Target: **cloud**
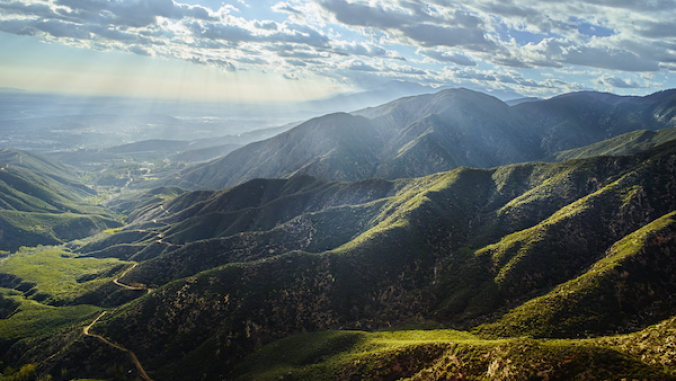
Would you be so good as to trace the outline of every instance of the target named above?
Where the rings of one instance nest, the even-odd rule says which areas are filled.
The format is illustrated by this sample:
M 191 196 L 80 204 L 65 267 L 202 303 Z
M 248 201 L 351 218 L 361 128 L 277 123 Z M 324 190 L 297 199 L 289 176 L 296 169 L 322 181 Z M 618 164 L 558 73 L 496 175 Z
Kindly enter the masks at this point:
M 280 13 L 287 13 L 297 17 L 302 18 L 301 19 L 305 17 L 304 13 L 300 10 L 295 8 L 289 4 L 285 2 L 281 2 L 276 4 L 272 7 L 273 12 L 274 11 Z
M 142 47 L 135 45 L 128 47 L 128 51 L 134 53 L 138 55 L 147 56 L 149 57 L 152 56 L 152 53 L 148 50 Z
M 390 9 L 383 7 L 372 7 L 368 5 L 352 3 L 342 0 L 319 0 L 319 5 L 330 13 L 340 22 L 348 25 L 368 27 L 374 27 L 386 29 L 391 28 L 397 28 L 408 23 L 408 13 L 403 10 Z
M 620 78 L 613 76 L 605 75 L 593 81 L 595 83 L 602 86 L 606 86 L 616 88 L 623 88 L 627 89 L 632 88 L 640 88 L 642 87 L 631 80 L 624 80 Z
M 357 60 L 350 62 L 346 69 L 357 71 L 361 71 L 376 72 L 380 71 L 380 70 L 359 60 Z
M 259 29 L 270 30 L 278 30 L 278 27 L 276 22 L 272 21 L 266 21 L 262 22 L 256 21 L 254 24 L 255 27 Z
M 80 0 L 56 0 L 54 4 L 67 7 L 70 11 L 64 15 L 73 20 L 91 23 L 137 27 L 148 26 L 157 22 L 157 17 L 163 17 L 173 19 L 180 19 L 188 17 L 203 20 L 216 20 L 217 18 L 211 15 L 205 7 L 178 4 L 171 0 L 152 0 L 116 1 L 94 0 L 90 1 Z
M 453 77 L 459 79 L 468 79 L 480 81 L 497 81 L 497 78 L 493 75 L 489 73 L 481 71 L 473 70 L 464 69 L 460 70 L 451 71 Z
M 231 25 L 220 23 L 203 23 L 196 21 L 194 21 L 188 26 L 193 35 L 202 38 L 226 41 L 234 44 L 238 44 L 244 42 L 252 42 L 257 41 L 259 37 L 255 36 L 251 31 L 237 25 Z
M 269 62 L 259 57 L 239 57 L 234 59 L 237 60 L 235 61 L 246 64 L 264 65 L 269 63 Z
M 462 46 L 469 49 L 478 51 L 491 50 L 495 48 L 495 44 L 487 40 L 481 30 L 463 28 L 440 26 L 432 24 L 420 24 L 411 26 L 405 26 L 401 28 L 406 37 L 410 38 L 418 42 L 423 46 L 427 47 L 432 46 L 450 46 L 448 47 Z
M 342 41 L 337 41 L 332 44 L 333 48 L 330 52 L 345 56 L 357 55 L 367 57 L 379 57 L 397 60 L 405 60 L 405 58 L 398 52 L 386 49 L 379 45 L 366 42 L 362 43 Z
M 389 71 L 391 72 L 408 75 L 417 76 L 426 75 L 427 73 L 426 71 L 414 67 L 408 66 L 401 66 L 403 67 L 399 67 L 391 68 Z
M 319 5 L 334 16 L 336 20 L 348 25 L 381 29 L 390 33 L 396 38 L 413 40 L 413 44 L 419 44 L 426 47 L 437 46 L 462 46 L 470 50 L 483 51 L 495 48 L 494 43 L 486 38 L 481 28 L 482 20 L 461 10 L 454 10 L 444 17 L 439 17 L 423 12 L 410 12 L 411 9 L 418 9 L 410 3 L 399 3 L 400 7 L 377 7 L 356 3 L 350 3 L 345 0 L 320 0 Z
M 439 51 L 431 49 L 418 49 L 417 53 L 428 57 L 440 62 L 450 62 L 454 63 L 458 65 L 467 66 L 476 66 L 476 62 L 462 53 L 450 51 Z
M 563 56 L 562 62 L 577 65 L 604 69 L 624 71 L 655 71 L 659 70 L 659 62 L 642 58 L 630 52 L 592 47 L 581 46 L 570 48 Z
M 308 65 L 303 61 L 302 60 L 286 59 L 285 62 L 291 65 L 299 67 L 304 67 Z
M 114 50 L 156 59 L 179 59 L 228 71 L 245 70 L 253 65 L 258 70 L 276 71 L 289 70 L 289 79 L 299 80 L 293 70 L 303 70 L 302 80 L 318 75 L 337 83 L 359 85 L 391 79 L 404 78 L 427 84 L 459 84 L 481 82 L 491 86 L 532 91 L 593 87 L 628 89 L 641 87 L 622 73 L 653 73 L 665 75 L 676 67 L 676 22 L 676 2 L 672 0 L 641 2 L 630 0 L 571 0 L 567 2 L 516 0 L 503 1 L 487 0 L 430 0 L 282 0 L 260 13 L 255 7 L 240 12 L 230 4 L 216 8 L 167 0 L 0 0 L 0 31 L 95 50 Z M 594 68 L 599 74 L 581 74 L 586 68 Z M 644 81 L 644 86 L 656 86 L 657 82 Z M 552 77 L 543 82 L 544 74 Z M 273 19 L 260 19 L 257 14 Z
M 312 51 L 295 51 L 293 49 L 289 50 L 278 50 L 276 54 L 280 57 L 289 58 L 306 59 L 313 59 L 322 57 L 322 55 L 316 52 Z
M 207 65 L 214 66 L 226 71 L 233 72 L 237 70 L 237 69 L 230 61 L 219 59 L 200 57 L 192 57 L 188 60 L 196 64 Z

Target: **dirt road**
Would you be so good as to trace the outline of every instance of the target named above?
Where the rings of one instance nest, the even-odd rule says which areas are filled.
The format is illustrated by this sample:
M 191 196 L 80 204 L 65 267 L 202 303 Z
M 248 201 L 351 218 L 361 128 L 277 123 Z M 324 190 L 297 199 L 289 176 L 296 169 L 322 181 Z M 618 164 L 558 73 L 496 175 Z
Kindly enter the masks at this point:
M 106 344 L 117 349 L 125 352 L 129 354 L 140 376 L 146 381 L 153 381 L 147 374 L 136 356 L 133 352 L 111 341 L 100 335 L 94 334 L 90 332 L 95 323 L 99 321 L 108 311 L 103 311 L 98 317 L 87 326 L 83 330 L 83 334 L 86 336 L 94 337 L 100 340 Z

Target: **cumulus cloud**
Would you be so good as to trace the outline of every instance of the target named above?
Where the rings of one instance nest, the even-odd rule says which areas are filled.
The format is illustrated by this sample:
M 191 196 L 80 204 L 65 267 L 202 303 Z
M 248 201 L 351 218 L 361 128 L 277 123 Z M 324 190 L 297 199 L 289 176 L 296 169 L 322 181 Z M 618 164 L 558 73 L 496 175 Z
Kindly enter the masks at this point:
M 593 82 L 599 85 L 616 88 L 627 88 L 625 89 L 634 88 L 641 88 L 641 86 L 631 80 L 625 80 L 614 76 L 604 75 Z
M 328 12 L 338 21 L 348 25 L 370 28 L 377 28 L 388 32 L 393 38 L 413 41 L 412 45 L 419 44 L 423 46 L 462 46 L 467 49 L 481 51 L 493 49 L 495 44 L 484 36 L 484 32 L 481 28 L 482 20 L 461 10 L 454 10 L 445 15 L 423 12 L 412 3 L 398 3 L 399 7 L 389 6 L 382 6 L 376 7 L 369 4 L 351 3 L 345 0 L 320 0 L 319 5 Z
M 563 56 L 562 62 L 583 66 L 614 70 L 627 71 L 655 71 L 659 70 L 658 62 L 642 58 L 631 52 L 591 47 L 578 47 L 570 48 Z
M 332 44 L 333 46 L 332 52 L 340 55 L 347 56 L 357 55 L 359 56 L 388 58 L 398 60 L 406 60 L 399 52 L 388 50 L 381 46 L 376 44 L 366 42 L 362 43 L 342 41 L 337 41 Z
M 255 17 L 255 7 L 242 12 L 230 5 L 213 8 L 201 5 L 190 5 L 174 0 L 0 0 L 0 32 L 32 36 L 55 42 L 98 50 L 117 50 L 155 59 L 179 59 L 202 65 L 217 67 L 226 72 L 245 70 L 250 66 L 269 71 L 287 71 L 288 80 L 322 75 L 332 80 L 357 84 L 374 83 L 389 78 L 414 79 L 420 83 L 452 84 L 477 82 L 527 91 L 554 91 L 578 86 L 629 89 L 641 87 L 621 73 L 663 73 L 676 68 L 676 23 L 676 2 L 669 0 L 638 2 L 631 0 L 571 0 L 567 2 L 552 2 L 475 0 L 290 0 L 278 2 L 269 8 L 265 19 Z M 581 72 L 591 67 L 602 73 L 594 76 L 572 74 L 574 69 Z M 543 70 L 560 74 L 541 82 Z M 563 81 L 554 77 L 576 78 Z
M 188 59 L 190 61 L 196 64 L 207 65 L 218 67 L 224 70 L 232 72 L 236 71 L 237 69 L 230 61 L 205 57 L 199 57 L 195 56 Z
M 307 64 L 303 61 L 301 60 L 288 59 L 284 60 L 289 64 L 294 66 L 303 67 L 307 66 Z
M 256 28 L 260 29 L 271 30 L 278 30 L 278 27 L 276 22 L 272 21 L 265 21 L 261 22 L 257 21 L 254 24 Z
M 350 62 L 347 67 L 347 69 L 357 71 L 361 71 L 376 72 L 380 71 L 380 70 L 374 67 L 359 60 L 355 60 L 355 61 Z
M 485 38 L 483 31 L 476 29 L 462 28 L 441 26 L 432 24 L 419 24 L 411 26 L 403 26 L 401 29 L 405 36 L 417 42 L 426 47 L 433 46 L 447 46 L 451 47 L 460 46 L 470 50 L 482 51 L 487 49 L 491 50 L 496 47 L 494 43 Z
M 462 53 L 451 51 L 439 51 L 431 49 L 419 49 L 417 53 L 428 57 L 440 62 L 450 62 L 454 63 L 458 65 L 467 66 L 476 66 L 476 62 Z
M 295 8 L 289 4 L 285 2 L 280 2 L 273 6 L 272 8 L 274 11 L 279 12 L 287 13 L 299 16 L 304 16 L 303 12 Z

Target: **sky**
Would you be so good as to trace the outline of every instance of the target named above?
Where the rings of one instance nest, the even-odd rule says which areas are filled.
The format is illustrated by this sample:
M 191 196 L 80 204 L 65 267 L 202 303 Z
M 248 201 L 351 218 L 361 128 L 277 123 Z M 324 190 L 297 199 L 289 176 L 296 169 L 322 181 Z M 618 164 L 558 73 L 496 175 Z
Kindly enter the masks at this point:
M 567 92 L 593 90 L 626 95 L 644 95 L 676 86 L 676 0 L 578 0 L 554 1 L 496 0 L 386 0 L 226 0 L 0 0 L 0 87 L 38 92 L 217 101 L 264 102 L 304 101 L 365 90 L 396 80 L 434 87 L 446 86 L 506 90 L 525 96 L 547 97 Z

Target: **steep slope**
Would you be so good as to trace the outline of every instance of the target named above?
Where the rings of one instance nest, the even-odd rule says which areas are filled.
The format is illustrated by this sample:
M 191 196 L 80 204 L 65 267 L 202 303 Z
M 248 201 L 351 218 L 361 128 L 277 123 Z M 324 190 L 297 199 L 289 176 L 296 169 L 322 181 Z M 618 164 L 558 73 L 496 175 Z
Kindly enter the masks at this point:
M 627 155 L 649 149 L 655 146 L 676 138 L 676 127 L 662 129 L 657 131 L 639 130 L 631 132 L 587 146 L 555 153 L 544 159 L 547 161 L 559 161 L 591 157 L 605 155 Z
M 580 276 L 559 285 L 546 295 L 533 299 L 513 310 L 494 323 L 481 327 L 479 332 L 511 336 L 528 335 L 544 337 L 569 336 L 573 333 L 584 332 L 588 335 L 609 334 L 644 324 L 646 314 L 652 321 L 673 316 L 673 296 L 676 290 L 676 258 L 671 251 L 676 245 L 676 213 L 672 212 L 654 221 L 620 240 L 607 250 L 604 256 Z
M 156 290 L 98 320 L 96 331 L 134 352 L 154 379 L 168 380 L 200 377 L 204 379 L 230 378 L 237 364 L 262 345 L 306 330 L 349 329 L 374 330 L 408 322 L 435 322 L 469 328 L 491 320 L 480 332 L 493 335 L 530 334 L 553 337 L 602 334 L 606 328 L 630 331 L 676 314 L 672 303 L 662 303 L 673 289 L 667 248 L 672 247 L 673 213 L 676 208 L 676 143 L 671 142 L 639 154 L 623 157 L 604 157 L 550 164 L 532 163 L 489 169 L 461 169 L 416 179 L 362 181 L 353 183 L 335 183 L 304 177 L 281 180 L 255 180 L 228 190 L 191 192 L 144 206 L 126 229 L 79 249 L 86 255 L 105 256 L 110 248 L 126 246 L 124 257 L 141 262 L 124 277 L 124 282 L 151 285 Z M 590 298 L 602 294 L 609 303 L 575 303 L 568 290 L 579 282 L 580 295 L 586 295 L 583 284 L 601 284 L 598 289 L 590 286 Z M 616 374 L 631 374 L 634 364 L 659 379 L 659 371 L 633 357 L 616 357 L 627 361 Z M 548 313 L 549 300 L 565 296 L 571 300 L 569 314 Z M 579 366 L 610 356 L 603 350 L 593 350 Z M 93 290 L 87 300 L 104 300 L 110 290 Z M 485 343 L 508 353 L 519 343 Z M 636 255 L 624 246 L 636 240 L 644 242 Z M 529 344 L 531 356 L 552 352 Z M 446 349 L 436 346 L 426 367 Z M 7 353 L 20 353 L 24 346 L 18 343 Z M 632 266 L 626 276 L 617 266 Z M 575 348 L 566 348 L 571 355 L 581 355 Z M 642 292 L 655 293 L 648 298 L 638 298 Z M 612 274 L 607 282 L 596 274 Z M 562 318 L 561 329 L 550 326 Z M 543 312 L 535 320 L 531 311 Z M 69 357 L 68 350 L 58 356 Z
M 404 98 L 376 108 L 363 110 L 352 114 L 333 114 L 311 120 L 287 132 L 266 141 L 251 144 L 235 151 L 221 159 L 185 170 L 176 179 L 167 179 L 161 184 L 170 184 L 192 189 L 198 188 L 217 189 L 236 185 L 257 177 L 285 178 L 300 174 L 306 174 L 326 179 L 351 181 L 373 177 L 381 177 L 389 179 L 422 176 L 463 166 L 488 167 L 541 158 L 538 138 L 533 129 L 521 116 L 496 98 L 464 89 L 452 89 L 429 95 Z
M 242 146 L 238 144 L 225 144 L 205 148 L 193 149 L 176 154 L 169 157 L 170 160 L 174 161 L 197 162 L 203 162 L 227 155 L 229 153 Z
M 662 363 L 670 364 L 669 357 L 675 353 L 669 346 L 669 333 L 673 334 L 673 329 L 658 331 L 663 344 L 655 349 L 664 351 L 652 355 L 648 361 L 641 361 L 638 352 L 647 348 L 641 337 L 655 335 L 656 329 L 621 338 L 624 350 L 613 348 L 610 343 L 598 340 L 579 341 L 567 340 L 551 341 L 516 338 L 505 340 L 482 340 L 469 334 L 448 330 L 406 330 L 389 332 L 331 331 L 298 335 L 269 344 L 258 351 L 240 367 L 236 380 L 274 380 L 291 378 L 297 380 L 343 380 L 358 379 L 381 380 L 522 380 L 627 379 L 671 380 L 676 376 Z M 634 353 L 627 351 L 628 345 L 623 343 L 636 343 L 644 348 L 634 347 Z
M 524 103 L 514 106 L 515 110 L 531 123 L 539 127 L 542 132 L 541 148 L 548 154 L 592 144 L 627 132 L 644 129 L 653 130 L 674 126 L 673 111 L 676 106 L 676 91 L 669 90 L 644 97 L 622 97 L 610 94 L 586 92 L 568 94 L 541 101 Z
M 415 99 L 403 99 L 381 107 L 361 113 L 369 116 L 385 130 L 392 135 L 382 155 L 382 160 L 377 172 L 378 176 L 389 178 L 415 177 L 465 166 L 488 168 L 511 163 L 533 160 L 542 156 L 539 146 L 539 139 L 535 128 L 504 103 L 493 97 L 463 89 L 442 91 L 429 98 Z M 408 118 L 398 116 L 403 114 L 408 114 Z
M 672 141 L 630 156 L 600 157 L 555 163 L 526 163 L 488 169 L 461 168 L 420 178 L 392 180 L 375 179 L 352 182 L 333 182 L 302 175 L 284 179 L 255 179 L 227 190 L 184 192 L 176 188 L 160 188 L 110 204 L 129 212 L 129 225 L 103 238 L 67 246 L 78 254 L 55 250 L 51 260 L 78 260 L 94 269 L 99 258 L 115 257 L 133 260 L 122 273 L 115 259 L 91 274 L 70 275 L 63 289 L 78 289 L 69 299 L 53 295 L 27 300 L 25 291 L 55 289 L 51 283 L 20 285 L 11 277 L 12 290 L 1 290 L 0 314 L 18 306 L 51 313 L 30 324 L 40 324 L 40 333 L 0 330 L 0 357 L 14 366 L 35 362 L 58 380 L 88 377 L 134 379 L 116 370 L 133 364 L 125 353 L 132 353 L 153 380 L 278 378 L 294 371 L 298 379 L 322 379 L 316 374 L 373 379 L 409 378 L 422 379 L 473 377 L 478 378 L 585 377 L 592 372 L 604 378 L 671 379 L 675 368 L 661 354 L 670 353 L 670 321 L 624 337 L 549 342 L 515 337 L 574 338 L 637 330 L 676 316 L 674 304 L 673 251 L 676 202 L 676 141 Z M 334 331 L 350 329 L 371 331 L 408 326 L 472 328 L 487 339 L 455 332 L 372 334 Z M 304 358 L 272 360 L 256 350 L 270 343 Z M 627 343 L 648 343 L 648 331 L 662 352 L 637 353 Z M 36 258 L 25 250 L 2 263 Z M 43 298 L 72 305 L 44 309 Z M 17 318 L 8 318 L 3 325 L 28 327 Z M 99 336 L 127 351 L 117 355 Z M 92 305 L 117 307 L 103 315 Z M 285 346 L 288 342 L 302 343 L 302 351 Z M 308 336 L 293 336 L 306 331 L 325 331 Z M 264 365 L 259 373 L 247 360 Z M 38 274 L 24 266 L 22 274 Z M 116 283 L 104 281 L 117 273 Z M 89 367 L 76 362 L 84 357 Z
M 194 167 L 180 173 L 177 179 L 170 182 L 175 185 L 187 188 L 223 189 L 255 178 L 280 178 L 305 174 L 337 180 L 354 180 L 371 177 L 377 162 L 377 154 L 383 145 L 374 127 L 368 119 L 339 113 L 313 119 L 289 131 L 265 141 L 253 143 L 233 152 L 225 157 L 201 166 Z
M 676 92 L 667 91 L 644 97 L 626 97 L 590 92 L 569 94 L 546 100 L 526 102 L 511 107 L 494 97 L 465 89 L 447 89 L 434 94 L 402 98 L 381 106 L 364 109 L 348 114 L 333 114 L 313 119 L 273 138 L 242 147 L 219 159 L 185 169 L 177 177 L 164 179 L 156 185 L 175 185 L 190 189 L 220 189 L 237 185 L 257 177 L 284 178 L 302 174 L 333 180 L 350 181 L 374 177 L 389 179 L 419 177 L 464 166 L 488 168 L 514 163 L 540 160 L 559 151 L 581 147 L 633 131 L 662 129 L 675 126 Z
M 505 236 L 496 243 L 465 253 L 467 261 L 462 264 L 452 261 L 446 288 L 465 283 L 466 293 L 456 293 L 442 303 L 440 312 L 454 314 L 461 312 L 463 318 L 471 318 L 505 306 L 516 305 L 578 275 L 601 258 L 603 252 L 615 242 L 676 207 L 671 190 L 676 184 L 673 174 L 675 159 L 672 152 L 676 142 L 670 142 L 646 153 L 625 158 L 626 162 L 622 163 L 623 158 L 598 158 L 592 168 L 580 168 L 580 172 L 589 174 L 586 180 L 603 181 L 595 184 L 587 183 L 588 194 L 582 197 L 578 195 L 575 200 L 535 225 Z M 540 190 L 546 192 L 557 192 L 557 186 L 546 181 Z M 464 281 L 458 281 L 460 274 L 469 275 L 475 284 L 469 287 Z M 573 187 L 558 188 L 567 193 L 577 190 Z M 606 179 L 600 180 L 596 171 L 600 169 Z M 623 166 L 632 166 L 629 170 L 617 171 Z M 519 213 L 518 209 L 501 212 Z
M 55 244 L 74 239 L 87 237 L 98 231 L 120 226 L 113 213 L 103 208 L 87 203 L 86 198 L 93 196 L 97 193 L 77 181 L 74 174 L 62 165 L 44 157 L 17 150 L 5 149 L 0 152 L 0 207 L 0 250 L 16 250 L 21 246 L 43 244 Z

